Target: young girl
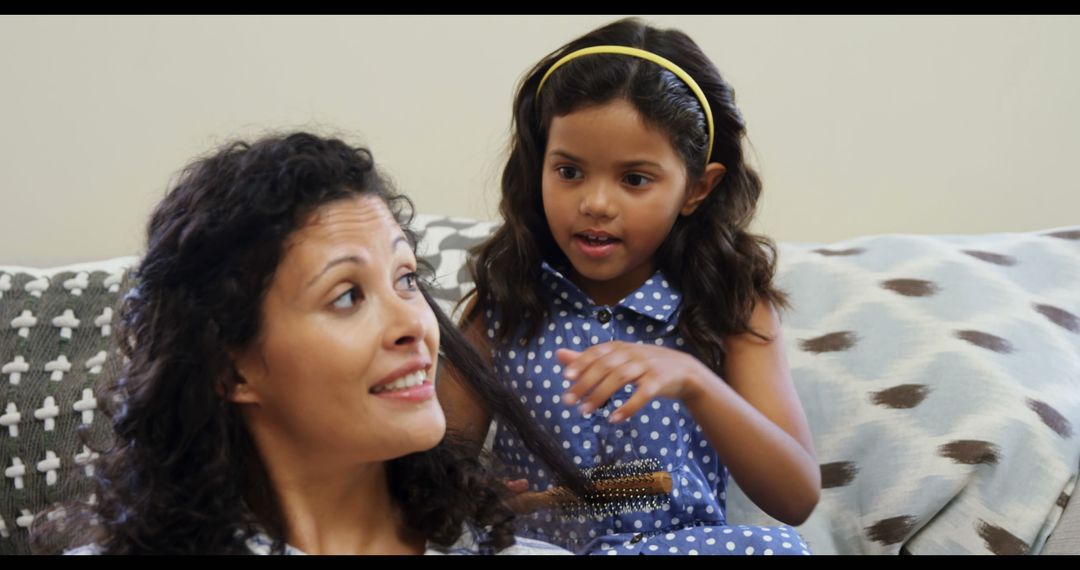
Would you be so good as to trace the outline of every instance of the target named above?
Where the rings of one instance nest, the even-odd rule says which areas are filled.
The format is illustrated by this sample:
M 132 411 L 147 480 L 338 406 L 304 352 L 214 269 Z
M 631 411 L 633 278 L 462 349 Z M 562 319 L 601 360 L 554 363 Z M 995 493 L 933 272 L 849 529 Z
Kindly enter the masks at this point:
M 776 252 L 770 240 L 746 233 L 762 188 L 757 174 L 745 163 L 740 143 L 746 131 L 731 88 L 691 38 L 676 30 L 659 30 L 629 18 L 595 30 L 549 55 L 529 72 L 515 98 L 515 137 L 502 180 L 501 213 L 506 223 L 475 252 L 473 270 L 477 288 L 464 318 L 469 337 L 493 356 L 493 366 L 580 468 L 653 458 L 673 477 L 674 486 L 659 509 L 611 515 L 601 519 L 562 517 L 549 511 L 523 517 L 525 535 L 557 543 L 580 553 L 659 553 L 808 554 L 807 546 L 792 527 L 729 526 L 724 515 L 728 470 L 748 496 L 769 515 L 790 525 L 803 522 L 819 500 L 820 475 L 806 421 L 787 369 L 776 309 L 785 299 L 772 284 Z M 501 425 L 493 449 L 524 480 L 509 483 L 517 490 L 543 490 L 553 484 L 550 471 Z M 471 393 L 452 380 L 439 386 L 451 427 L 482 441 L 490 419 L 472 402 Z

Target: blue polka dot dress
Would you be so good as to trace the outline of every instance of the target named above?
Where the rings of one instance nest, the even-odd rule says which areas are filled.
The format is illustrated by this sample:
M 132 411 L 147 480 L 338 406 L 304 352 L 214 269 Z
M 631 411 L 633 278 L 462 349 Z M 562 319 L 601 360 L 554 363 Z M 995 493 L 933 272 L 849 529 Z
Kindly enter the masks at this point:
M 559 545 L 581 554 L 809 554 L 809 550 L 799 533 L 789 526 L 728 525 L 725 516 L 727 471 L 686 408 L 677 400 L 655 399 L 627 421 L 611 425 L 606 418 L 633 393 L 630 385 L 587 416 L 562 403 L 561 396 L 570 386 L 554 353 L 559 347 L 580 350 L 609 341 L 649 343 L 690 352 L 676 326 L 681 296 L 659 272 L 615 306 L 596 305 L 559 271 L 544 262 L 541 286 L 550 296 L 549 317 L 540 335 L 523 344 L 514 342 L 493 350 L 493 365 L 537 421 L 553 434 L 579 468 L 652 458 L 673 476 L 673 489 L 663 506 L 650 512 L 634 512 L 597 519 L 560 517 L 558 513 L 543 511 L 519 517 L 519 534 Z M 543 491 L 554 485 L 544 467 L 507 428 L 500 426 L 495 436 L 494 451 L 510 468 L 510 477 L 528 479 L 532 491 Z M 487 312 L 488 336 L 495 343 L 498 312 Z

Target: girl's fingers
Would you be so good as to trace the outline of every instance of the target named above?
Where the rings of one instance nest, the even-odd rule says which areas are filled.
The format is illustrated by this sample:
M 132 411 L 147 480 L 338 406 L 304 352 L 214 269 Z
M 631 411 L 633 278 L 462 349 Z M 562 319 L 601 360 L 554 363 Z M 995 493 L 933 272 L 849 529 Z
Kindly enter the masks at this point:
M 570 365 L 576 358 L 582 354 L 582 352 L 564 348 L 561 348 L 556 350 L 555 354 L 557 359 L 564 367 Z
M 648 367 L 639 362 L 630 362 L 622 366 L 610 370 L 598 383 L 579 408 L 582 414 L 589 413 L 598 408 L 618 392 L 622 391 L 623 387 L 636 381 L 649 372 Z
M 598 385 L 600 381 L 609 375 L 611 371 L 627 364 L 633 356 L 626 351 L 608 347 L 590 354 L 584 353 L 574 365 L 578 367 L 574 373 L 569 375 L 564 373 L 565 377 L 573 383 L 563 396 L 564 403 L 571 405 L 580 401 Z M 579 364 L 588 358 L 587 365 Z
M 557 357 L 567 358 L 563 372 L 563 376 L 567 379 L 572 381 L 577 379 L 581 372 L 590 366 L 596 360 L 619 348 L 619 343 L 611 342 L 597 345 L 580 352 L 573 351 L 568 349 L 560 349 L 557 352 Z M 566 352 L 559 355 L 562 350 Z
M 640 410 L 647 404 L 658 396 L 662 388 L 655 375 L 649 374 L 642 376 L 638 381 L 637 387 L 633 394 L 624 404 L 614 411 L 609 418 L 609 422 L 614 423 L 622 422 L 629 418 Z
M 506 487 L 514 494 L 520 494 L 528 491 L 529 486 L 527 479 L 523 479 L 507 480 L 504 482 Z

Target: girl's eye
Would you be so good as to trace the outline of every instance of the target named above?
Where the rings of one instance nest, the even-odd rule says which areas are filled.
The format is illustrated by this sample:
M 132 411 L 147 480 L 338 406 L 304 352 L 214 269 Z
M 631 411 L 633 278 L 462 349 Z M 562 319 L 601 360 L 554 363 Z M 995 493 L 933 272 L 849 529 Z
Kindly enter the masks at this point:
M 414 292 L 418 290 L 418 274 L 415 272 L 410 272 L 400 277 L 398 280 L 399 285 L 403 286 L 402 290 Z
M 352 287 L 334 300 L 332 306 L 337 309 L 350 309 L 359 301 L 360 295 L 359 287 Z
M 639 187 L 648 184 L 651 180 L 647 177 L 643 175 L 639 174 L 631 173 L 633 174 L 628 174 L 625 178 L 627 184 L 633 187 Z
M 561 178 L 568 180 L 580 178 L 580 171 L 576 168 L 572 166 L 562 166 L 555 168 Z

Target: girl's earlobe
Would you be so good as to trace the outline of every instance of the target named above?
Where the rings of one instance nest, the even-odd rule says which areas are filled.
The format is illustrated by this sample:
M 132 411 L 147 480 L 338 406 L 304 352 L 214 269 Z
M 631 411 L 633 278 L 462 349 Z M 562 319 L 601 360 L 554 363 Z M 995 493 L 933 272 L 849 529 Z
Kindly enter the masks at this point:
M 701 177 L 692 186 L 683 207 L 680 212 L 682 216 L 687 216 L 693 213 L 700 205 L 716 189 L 726 172 L 726 167 L 720 163 L 714 162 L 709 164 Z

